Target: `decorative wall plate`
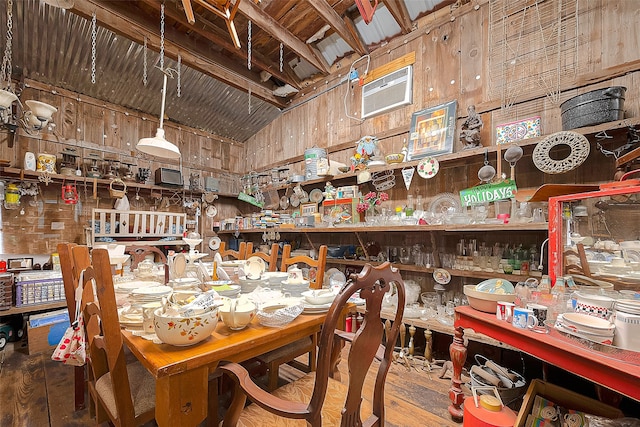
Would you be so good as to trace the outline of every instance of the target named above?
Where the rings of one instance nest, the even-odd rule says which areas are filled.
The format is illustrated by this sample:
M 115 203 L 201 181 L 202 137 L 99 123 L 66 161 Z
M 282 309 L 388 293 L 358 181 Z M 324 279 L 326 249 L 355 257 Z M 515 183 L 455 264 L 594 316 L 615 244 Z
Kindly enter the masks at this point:
M 576 168 L 582 164 L 587 158 L 590 152 L 590 144 L 587 138 L 583 135 L 576 132 L 566 131 L 562 131 L 550 135 L 537 144 L 534 150 L 532 158 L 535 165 L 540 171 L 550 174 L 558 174 L 567 172 Z M 567 146 L 571 149 L 569 153 L 564 159 L 553 159 L 549 154 L 554 147 L 563 145 Z
M 434 280 L 438 283 L 443 285 L 449 283 L 451 279 L 451 275 L 447 270 L 440 268 L 438 268 L 434 270 L 433 275 Z
M 216 206 L 212 205 L 209 205 L 206 209 L 205 213 L 208 218 L 214 218 L 217 214 L 217 210 Z
M 434 177 L 438 173 L 439 169 L 439 164 L 438 160 L 434 157 L 429 156 L 423 159 L 418 163 L 417 167 L 417 171 L 420 177 L 427 179 Z
M 221 243 L 221 239 L 218 237 L 216 236 L 209 239 L 208 245 L 210 249 L 214 251 L 219 249 Z

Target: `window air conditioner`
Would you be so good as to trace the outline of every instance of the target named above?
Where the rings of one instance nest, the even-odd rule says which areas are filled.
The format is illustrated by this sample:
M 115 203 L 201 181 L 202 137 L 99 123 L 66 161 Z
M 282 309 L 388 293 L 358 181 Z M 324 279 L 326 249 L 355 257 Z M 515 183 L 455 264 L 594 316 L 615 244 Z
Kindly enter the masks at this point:
M 412 66 L 407 66 L 364 85 L 362 89 L 362 117 L 363 119 L 388 110 L 401 106 L 412 104 Z

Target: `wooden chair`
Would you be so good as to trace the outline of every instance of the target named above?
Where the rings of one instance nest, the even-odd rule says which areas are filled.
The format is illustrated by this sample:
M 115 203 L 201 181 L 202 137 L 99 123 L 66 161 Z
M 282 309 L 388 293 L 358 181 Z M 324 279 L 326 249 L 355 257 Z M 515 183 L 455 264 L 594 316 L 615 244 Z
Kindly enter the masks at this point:
M 351 281 L 340 291 L 329 310 L 321 333 L 320 346 L 323 350 L 319 356 L 317 370 L 270 393 L 258 387 L 251 379 L 248 373 L 241 365 L 234 363 L 225 364 L 219 368 L 235 381 L 233 399 L 223 422 L 223 427 L 263 425 L 289 425 L 286 418 L 305 420 L 311 426 L 384 426 L 384 388 L 403 314 L 405 302 L 404 284 L 398 270 L 386 262 L 376 268 L 367 263 L 360 274 L 351 276 Z M 365 299 L 367 308 L 361 328 L 355 333 L 349 333 L 336 329 L 342 313 L 350 297 L 357 291 Z M 395 282 L 398 292 L 398 307 L 390 333 L 385 335 L 380 312 L 385 293 L 391 289 L 391 282 Z M 351 343 L 348 359 L 348 386 L 332 377 L 340 357 L 343 339 Z M 376 371 L 374 389 L 371 401 L 362 396 L 365 379 L 374 359 L 380 360 Z M 245 407 L 247 397 L 255 403 Z
M 75 322 L 75 293 L 78 281 L 71 251 L 75 244 L 73 243 L 61 243 L 57 245 L 57 251 L 59 255 L 64 288 L 70 322 Z M 85 367 L 74 367 L 74 399 L 76 412 L 77 411 L 85 408 Z
M 310 372 L 315 369 L 317 357 L 317 335 L 315 335 L 303 338 L 283 347 L 273 350 L 258 357 L 258 359 L 267 366 L 268 374 L 268 382 L 267 386 L 269 390 L 276 390 L 278 383 L 280 365 L 287 363 L 305 372 Z M 281 263 L 281 271 L 286 272 L 288 267 L 294 264 L 301 263 L 307 264 L 311 267 L 316 269 L 315 281 L 310 282 L 309 288 L 318 289 L 322 287 L 326 262 L 327 250 L 327 246 L 323 245 L 319 248 L 319 253 L 317 261 L 307 256 L 300 256 L 290 257 L 291 245 L 285 245 L 283 249 L 283 257 Z M 299 363 L 296 358 L 308 353 L 308 364 Z
M 273 272 L 278 271 L 277 264 L 278 255 L 279 251 L 279 243 L 272 243 L 270 254 L 265 253 L 260 251 L 253 252 L 253 242 L 248 242 L 246 248 L 247 259 L 248 257 L 255 256 L 262 258 L 268 265 L 268 271 Z
M 316 268 L 315 279 L 310 281 L 309 287 L 312 289 L 321 289 L 323 286 L 324 275 L 326 266 L 327 252 L 327 245 L 320 245 L 318 252 L 318 258 L 314 259 L 308 256 L 300 255 L 291 257 L 291 245 L 284 245 L 281 265 L 281 271 L 286 272 L 291 265 L 296 264 L 306 264 L 311 268 Z
M 107 249 L 95 248 L 91 254 L 92 265 L 86 268 L 84 273 L 83 312 L 87 334 L 87 341 L 95 382 L 96 397 L 104 409 L 111 423 L 116 426 L 139 426 L 154 419 L 155 409 L 155 380 L 140 363 L 127 364 L 120 327 L 111 272 L 111 266 Z M 77 250 L 82 250 L 82 248 L 74 248 L 74 257 Z M 93 301 L 93 295 L 97 295 L 97 301 Z
M 223 260 L 227 257 L 231 257 L 237 260 L 242 260 L 246 259 L 247 250 L 247 246 L 246 242 L 239 242 L 239 248 L 237 251 L 229 249 L 226 249 L 226 242 L 222 241 L 220 244 L 218 251 Z
M 165 254 L 156 246 L 144 245 L 134 245 L 125 247 L 125 253 L 131 254 L 131 262 L 130 267 L 132 271 L 137 268 L 139 263 L 143 261 L 147 256 L 153 254 L 154 256 L 157 255 L 165 267 L 165 283 L 168 283 L 169 279 L 169 268 L 167 258 Z

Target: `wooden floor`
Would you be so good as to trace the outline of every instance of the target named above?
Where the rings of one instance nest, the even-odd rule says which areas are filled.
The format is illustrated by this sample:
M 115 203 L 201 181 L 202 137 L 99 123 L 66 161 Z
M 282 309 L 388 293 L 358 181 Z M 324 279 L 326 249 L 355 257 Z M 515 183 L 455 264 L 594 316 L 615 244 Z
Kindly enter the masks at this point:
M 73 412 L 73 368 L 51 361 L 48 354 L 29 355 L 22 349 L 13 350 L 13 343 L 9 343 L 0 356 L 0 427 L 69 427 L 95 425 L 94 421 L 89 417 L 88 410 Z M 406 366 L 395 364 L 390 369 L 386 389 L 386 406 L 387 426 L 394 427 L 407 426 L 436 427 L 461 426 L 450 420 L 447 410 L 448 400 L 449 379 L 439 379 L 436 372 L 430 372 L 420 369 L 408 370 Z M 285 365 L 280 371 L 281 381 L 294 379 L 303 373 Z M 371 384 L 367 383 L 365 393 L 371 389 Z M 340 363 L 340 369 L 345 369 L 346 363 Z

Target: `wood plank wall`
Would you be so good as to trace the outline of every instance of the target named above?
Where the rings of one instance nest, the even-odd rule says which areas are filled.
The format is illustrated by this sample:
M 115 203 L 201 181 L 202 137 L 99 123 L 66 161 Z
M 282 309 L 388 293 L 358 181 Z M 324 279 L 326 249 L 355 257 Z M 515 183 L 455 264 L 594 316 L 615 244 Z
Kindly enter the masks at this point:
M 501 108 L 501 98 L 491 95 L 496 76 L 490 76 L 490 2 L 469 2 L 452 12 L 448 9 L 432 14 L 418 22 L 418 29 L 408 35 L 398 37 L 372 54 L 370 68 L 375 69 L 410 52 L 417 52 L 414 67 L 413 104 L 360 121 L 346 116 L 344 103 L 345 97 L 349 116 L 360 114 L 361 90 L 357 84 L 339 83 L 352 63 L 346 58 L 332 76 L 318 81 L 305 90 L 299 104 L 283 112 L 282 116 L 246 142 L 247 170 L 268 170 L 274 165 L 289 164 L 296 173 L 304 173 L 304 151 L 314 146 L 327 148 L 330 159 L 348 164 L 358 139 L 366 135 L 377 135 L 384 154 L 399 152 L 408 136 L 412 113 L 457 99 L 457 129 L 454 141 L 454 153 L 463 149 L 458 136 L 469 105 L 475 105 L 485 123 L 481 134 L 483 146 L 493 145 L 495 125 L 538 115 L 542 117 L 542 134 L 549 134 L 562 130 L 559 103 L 591 90 L 617 85 L 626 86 L 625 117 L 640 116 L 640 89 L 636 84 L 640 75 L 640 30 L 635 23 L 637 14 L 635 2 L 611 2 L 597 0 L 588 2 L 575 2 L 576 17 L 572 19 L 577 46 L 575 70 L 562 70 L 561 81 L 571 80 L 558 86 L 560 91 L 555 100 L 542 89 L 523 93 L 510 108 Z M 598 152 L 592 140 L 592 152 L 587 162 L 578 169 L 562 175 L 546 175 L 537 170 L 531 160 L 531 149 L 525 151 L 525 157 L 517 164 L 517 180 L 519 187 L 533 187 L 545 183 L 606 181 L 612 179 L 615 168 L 612 159 Z M 429 197 L 445 191 L 453 191 L 478 184 L 477 171 L 482 165 L 481 161 L 474 160 L 444 167 L 436 178 L 427 181 L 415 176 L 409 193 Z M 521 34 L 519 55 L 546 47 L 540 45 L 540 34 Z M 401 205 L 407 194 L 400 173 L 396 171 L 397 184 L 390 197 Z M 539 61 L 531 72 L 556 71 L 559 63 Z M 498 168 L 508 173 L 508 164 L 501 159 Z M 362 74 L 366 61 L 359 61 L 357 67 Z M 544 3 L 553 7 L 560 5 L 559 0 Z M 498 164 L 495 154 L 489 160 L 497 168 Z M 517 7 L 522 1 L 508 3 L 508 7 Z M 524 12 L 520 11 L 512 20 L 518 21 Z M 527 8 L 528 18 L 536 11 Z
M 166 138 L 179 146 L 183 157 L 181 165 L 178 161 L 158 161 L 135 150 L 135 146 L 140 137 L 155 135 L 158 124 L 158 118 L 72 92 L 33 81 L 29 81 L 20 98 L 41 100 L 59 109 L 54 115 L 55 127 L 46 130 L 37 136 L 28 135 L 21 128 L 12 142 L 7 131 L 0 131 L 0 159 L 8 159 L 12 167 L 22 168 L 25 152 L 56 154 L 61 161 L 60 152 L 67 147 L 74 147 L 83 159 L 93 151 L 103 158 L 131 162 L 154 171 L 158 166 L 181 170 L 187 188 L 191 172 L 199 174 L 201 183 L 209 176 L 219 179 L 221 193 L 237 193 L 240 189 L 239 177 L 244 173 L 244 149 L 241 144 L 195 129 L 165 121 Z M 69 176 L 66 184 L 77 184 L 80 205 L 65 205 L 61 198 L 61 186 L 59 182 L 49 184 L 37 183 L 41 192 L 37 197 L 23 196 L 20 210 L 1 209 L 2 232 L 0 242 L 0 254 L 47 254 L 55 251 L 57 243 L 66 241 L 85 244 L 85 230 L 91 218 L 91 207 L 112 208 L 115 200 L 110 197 L 107 189 L 102 184 L 93 198 L 93 185 Z M 154 197 L 147 187 L 137 192 L 130 186 L 127 197 L 140 210 L 159 209 L 159 199 Z M 219 213 L 215 219 L 236 216 L 240 211 L 241 202 L 230 198 L 222 198 L 216 202 Z M 213 219 L 201 214 L 202 231 L 205 236 L 213 235 Z M 165 191 L 154 191 L 154 195 L 170 197 L 175 192 L 169 189 Z M 21 182 L 29 179 L 3 177 L 5 182 Z M 187 191 L 183 195 L 189 199 L 199 199 L 199 195 L 194 195 Z M 182 207 L 174 204 L 166 210 L 182 211 Z M 51 228 L 53 223 L 63 223 L 65 228 L 57 229 Z M 153 174 L 148 183 L 153 183 Z M 139 200 L 134 201 L 137 193 Z

